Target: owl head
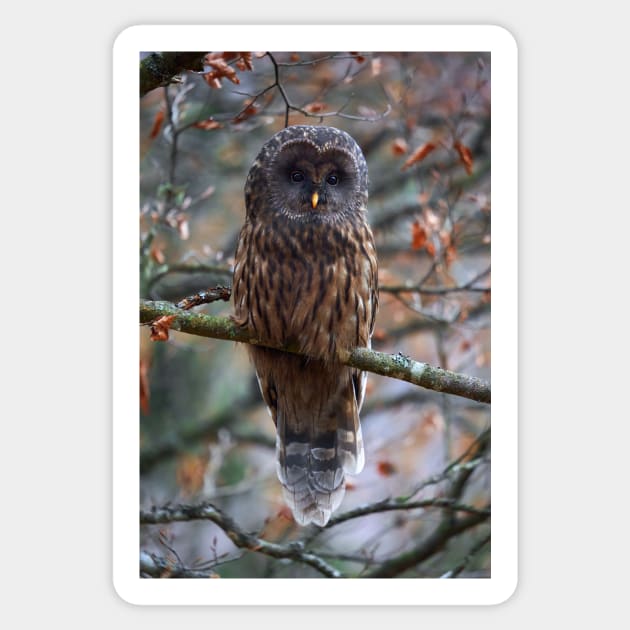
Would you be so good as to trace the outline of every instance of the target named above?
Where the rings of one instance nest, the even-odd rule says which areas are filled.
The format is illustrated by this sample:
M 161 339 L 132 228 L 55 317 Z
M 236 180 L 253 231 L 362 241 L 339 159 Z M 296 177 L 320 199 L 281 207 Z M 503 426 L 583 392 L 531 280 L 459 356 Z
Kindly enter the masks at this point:
M 249 218 L 269 218 L 270 213 L 306 222 L 334 222 L 348 219 L 365 211 L 368 194 L 368 178 L 366 161 L 359 146 L 349 134 L 333 127 L 296 125 L 288 127 L 275 134 L 262 148 L 250 170 L 245 188 L 247 210 Z

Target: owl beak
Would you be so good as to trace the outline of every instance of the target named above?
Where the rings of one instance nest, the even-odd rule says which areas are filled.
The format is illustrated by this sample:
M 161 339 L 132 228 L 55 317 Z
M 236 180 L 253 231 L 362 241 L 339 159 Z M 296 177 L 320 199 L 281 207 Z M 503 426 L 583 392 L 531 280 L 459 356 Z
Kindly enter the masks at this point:
M 311 199 L 312 208 L 315 209 L 316 209 L 319 200 L 319 196 L 318 192 L 313 192 Z

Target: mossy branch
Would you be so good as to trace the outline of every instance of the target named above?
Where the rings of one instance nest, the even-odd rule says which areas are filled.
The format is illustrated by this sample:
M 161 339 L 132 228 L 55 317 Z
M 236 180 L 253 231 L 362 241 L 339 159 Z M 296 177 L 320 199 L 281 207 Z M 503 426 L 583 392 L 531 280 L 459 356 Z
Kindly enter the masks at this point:
M 491 400 L 491 391 L 490 384 L 482 379 L 454 372 L 413 360 L 401 354 L 392 355 L 364 348 L 357 348 L 350 352 L 343 353 L 339 358 L 345 365 L 377 374 L 406 381 L 425 388 L 462 397 L 489 404 Z M 277 347 L 251 337 L 247 330 L 236 325 L 231 319 L 183 310 L 169 302 L 140 300 L 140 322 L 145 325 L 163 316 L 171 316 L 170 329 L 201 336 L 275 348 L 288 352 L 299 353 L 296 347 Z
M 143 59 L 140 63 L 140 95 L 141 97 L 154 88 L 170 84 L 174 77 L 186 70 L 201 71 L 203 68 L 203 57 L 208 53 L 204 52 L 154 52 Z

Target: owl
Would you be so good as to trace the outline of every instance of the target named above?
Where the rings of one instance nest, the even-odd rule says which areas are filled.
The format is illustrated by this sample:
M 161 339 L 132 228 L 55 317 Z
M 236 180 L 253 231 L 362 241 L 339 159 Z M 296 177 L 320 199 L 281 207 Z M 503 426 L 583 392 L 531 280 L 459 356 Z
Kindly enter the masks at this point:
M 363 468 L 365 459 L 359 414 L 365 394 L 366 374 L 340 363 L 339 350 L 349 351 L 356 347 L 369 347 L 378 305 L 377 257 L 372 232 L 367 222 L 368 174 L 365 158 L 356 141 L 348 133 L 332 127 L 296 125 L 281 130 L 263 145 L 249 172 L 245 187 L 246 219 L 239 236 L 233 278 L 234 320 L 256 339 L 299 350 L 299 355 L 253 345 L 247 346 L 256 371 L 261 392 L 276 427 L 276 468 L 286 501 L 299 525 L 314 523 L 323 527 L 342 501 L 345 491 L 345 473 L 357 475 Z

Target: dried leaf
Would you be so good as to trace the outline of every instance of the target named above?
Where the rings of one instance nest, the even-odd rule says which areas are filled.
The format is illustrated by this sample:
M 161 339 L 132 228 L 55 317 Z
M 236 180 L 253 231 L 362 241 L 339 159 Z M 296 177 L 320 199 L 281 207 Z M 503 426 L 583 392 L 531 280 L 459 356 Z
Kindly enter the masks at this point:
M 386 341 L 388 337 L 388 333 L 386 329 L 380 327 L 376 327 L 373 332 L 372 339 L 377 342 Z M 368 379 L 368 384 L 373 382 Z
M 377 461 L 377 471 L 379 475 L 386 477 L 394 475 L 397 471 L 396 467 L 390 462 L 385 460 Z
M 169 337 L 169 330 L 176 317 L 177 316 L 172 315 L 168 316 L 162 316 L 153 322 L 150 327 L 151 332 L 150 339 L 154 341 L 167 341 Z
M 193 125 L 196 128 L 206 131 L 217 129 L 221 128 L 224 125 L 214 120 L 211 116 L 210 118 L 198 122 Z
M 431 241 L 427 241 L 425 245 L 425 249 L 430 256 L 434 258 L 436 254 L 436 250 L 435 246 Z
M 294 63 L 296 63 L 300 61 L 300 58 L 298 54 L 294 52 L 290 54 L 290 61 Z
M 150 396 L 150 390 L 148 378 L 148 363 L 145 359 L 140 359 L 140 408 L 142 413 L 146 415 L 149 413 L 150 405 L 149 406 Z
M 464 166 L 467 174 L 470 175 L 472 174 L 473 164 L 472 152 L 469 148 L 457 140 L 453 145 L 459 156 L 461 162 Z
M 403 165 L 401 170 L 405 170 L 414 164 L 419 162 L 435 149 L 437 145 L 432 142 L 427 142 L 416 149 L 406 161 Z
M 226 61 L 223 57 L 224 53 L 210 53 L 204 57 L 204 65 L 210 66 L 213 69 L 209 72 L 204 74 L 203 76 L 206 82 L 212 87 L 221 87 L 220 79 L 225 78 L 238 85 L 240 82 L 235 69 L 228 65 Z
M 366 57 L 362 55 L 361 55 L 357 52 L 350 52 L 350 53 L 359 64 L 363 63 L 366 59 Z
M 176 481 L 183 494 L 189 496 L 194 494 L 203 488 L 205 472 L 207 467 L 208 461 L 206 457 L 190 454 L 186 454 L 179 459 L 176 471 Z
M 426 230 L 424 226 L 420 224 L 420 220 L 415 220 L 412 224 L 411 228 L 412 232 L 412 241 L 411 245 L 412 249 L 417 250 L 422 249 L 425 245 L 427 241 L 428 235 Z
M 250 101 L 247 101 L 243 109 L 233 120 L 234 123 L 239 123 L 247 119 L 256 114 L 258 110 L 258 106 Z
M 447 248 L 446 246 L 445 255 L 445 261 L 448 268 L 452 262 L 457 258 L 457 251 L 454 245 L 450 244 Z
M 312 113 L 318 113 L 326 110 L 327 106 L 324 102 L 317 101 L 308 104 L 304 108 L 307 112 Z
M 165 260 L 165 256 L 162 249 L 160 245 L 154 243 L 151 247 L 150 252 L 150 256 L 156 263 L 160 264 L 164 264 Z
M 163 110 L 160 110 L 156 112 L 150 134 L 150 138 L 153 139 L 157 137 L 161 128 L 164 118 L 165 114 Z
M 393 141 L 391 146 L 391 150 L 394 156 L 398 156 L 403 155 L 408 152 L 408 145 L 404 138 L 398 138 Z

